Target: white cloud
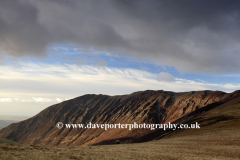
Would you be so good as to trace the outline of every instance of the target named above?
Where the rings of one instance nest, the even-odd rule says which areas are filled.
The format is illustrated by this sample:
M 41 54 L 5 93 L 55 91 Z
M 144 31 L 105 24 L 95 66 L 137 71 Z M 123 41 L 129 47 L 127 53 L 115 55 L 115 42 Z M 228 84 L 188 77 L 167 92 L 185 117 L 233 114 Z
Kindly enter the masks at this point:
M 55 100 L 60 103 L 60 102 L 64 101 L 62 99 L 58 98 L 55 99 Z
M 208 82 L 200 79 L 196 79 L 196 80 L 204 83 L 208 83 Z
M 0 102 L 5 102 L 3 103 L 8 102 L 12 102 L 13 101 L 12 98 L 2 98 L 1 97 Z
M 44 98 L 40 97 L 36 98 L 37 97 L 33 97 L 33 100 L 37 102 L 43 102 L 41 103 L 47 102 L 51 102 L 52 100 L 48 98 Z
M 8 66 L 1 66 L 0 75 L 0 90 L 1 88 L 0 97 L 0 109 L 2 114 L 9 114 L 13 112 L 25 114 L 35 114 L 47 107 L 53 104 L 72 98 L 86 94 L 104 94 L 113 95 L 128 94 L 133 92 L 151 89 L 152 90 L 162 90 L 179 92 L 197 90 L 220 90 L 230 92 L 240 88 L 240 85 L 226 84 L 214 84 L 197 80 L 197 81 L 175 78 L 171 74 L 164 72 L 160 73 L 161 82 L 155 79 L 159 75 L 145 71 L 134 69 L 125 68 L 119 69 L 120 68 L 101 67 L 85 65 L 80 66 L 67 64 L 22 63 L 21 62 L 19 68 Z
M 59 103 L 63 101 L 62 99 L 58 98 L 49 98 L 37 97 L 33 97 L 31 98 L 0 98 L 0 102 L 6 103 L 7 102 L 12 102 L 27 103 L 33 103 L 31 102 L 40 103 L 48 103 L 50 102 L 55 103 Z

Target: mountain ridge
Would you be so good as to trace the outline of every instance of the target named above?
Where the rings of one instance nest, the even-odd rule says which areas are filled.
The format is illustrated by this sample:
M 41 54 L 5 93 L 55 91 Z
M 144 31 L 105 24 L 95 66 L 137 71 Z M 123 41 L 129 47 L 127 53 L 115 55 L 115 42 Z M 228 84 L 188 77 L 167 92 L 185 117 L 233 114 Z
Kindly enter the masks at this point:
M 59 129 L 55 126 L 57 122 L 61 122 L 65 124 L 85 124 L 89 122 L 101 124 L 112 123 L 116 123 L 129 124 L 135 122 L 139 124 L 142 123 L 160 123 L 175 122 L 195 111 L 204 112 L 204 108 L 210 107 L 215 108 L 214 104 L 219 105 L 231 100 L 235 97 L 239 96 L 240 91 L 236 91 L 231 93 L 227 93 L 219 91 L 213 91 L 207 90 L 203 91 L 181 92 L 176 93 L 174 92 L 159 90 L 160 91 L 147 90 L 145 91 L 140 91 L 125 95 L 118 95 L 114 96 L 89 94 L 81 96 L 50 106 L 34 116 L 24 121 L 6 127 L 0 131 L 0 137 L 4 137 L 23 144 L 42 145 L 57 145 L 68 146 L 83 145 L 106 144 L 112 144 L 116 139 L 120 139 L 126 142 L 138 142 L 145 141 L 143 137 L 157 131 L 134 129 L 130 131 L 127 129 L 109 129 L 106 131 L 102 129 L 69 129 L 65 128 Z M 156 136 L 150 136 L 150 140 L 156 138 Z

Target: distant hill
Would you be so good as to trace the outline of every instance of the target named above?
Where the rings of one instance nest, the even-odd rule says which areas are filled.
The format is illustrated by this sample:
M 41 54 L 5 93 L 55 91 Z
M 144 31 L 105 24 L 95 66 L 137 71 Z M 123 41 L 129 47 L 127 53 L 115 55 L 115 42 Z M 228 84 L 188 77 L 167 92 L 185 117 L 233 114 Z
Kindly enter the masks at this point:
M 109 129 L 106 131 L 103 129 L 68 129 L 64 127 L 60 130 L 55 126 L 57 122 L 69 123 L 86 124 L 90 122 L 97 124 L 112 123 L 119 124 L 117 123 L 127 124 L 135 122 L 139 124 L 142 123 L 163 123 L 174 122 L 183 123 L 210 110 L 240 98 L 240 91 L 236 91 L 232 93 L 228 93 L 217 91 L 197 91 L 176 93 L 172 92 L 147 90 L 133 93 L 128 95 L 117 96 L 97 95 L 86 95 L 69 100 L 49 107 L 33 117 L 6 127 L 0 131 L 0 137 L 5 137 L 20 143 L 27 144 L 69 146 L 104 144 L 114 144 L 118 140 L 124 143 L 148 141 L 164 137 L 162 129 L 153 131 L 149 129 L 135 129 L 130 131 L 127 129 Z
M 15 123 L 19 122 L 23 120 L 25 120 L 29 118 L 28 116 L 11 115 L 0 115 L 0 129 L 1 129 L 11 124 L 11 123 Z
M 0 120 L 0 129 L 1 129 L 11 124 L 12 123 L 16 123 L 18 121 L 6 120 Z
M 13 120 L 11 121 L 17 121 L 17 122 L 28 119 L 30 116 L 26 116 L 16 115 L 0 115 L 0 120 L 7 121 L 11 120 L 9 121 Z

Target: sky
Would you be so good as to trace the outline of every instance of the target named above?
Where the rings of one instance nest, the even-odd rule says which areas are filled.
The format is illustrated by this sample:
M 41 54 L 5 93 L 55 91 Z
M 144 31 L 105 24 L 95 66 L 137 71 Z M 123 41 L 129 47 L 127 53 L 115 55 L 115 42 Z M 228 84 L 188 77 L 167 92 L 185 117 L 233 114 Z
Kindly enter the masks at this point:
M 240 1 L 229 0 L 134 0 L 38 0 L 0 0 L 0 115 L 25 115 L 32 116 L 51 105 L 86 94 L 99 94 L 116 95 L 129 94 L 133 92 L 147 90 L 160 90 L 180 92 L 203 90 L 217 90 L 227 92 L 232 92 L 240 89 L 240 8 Z

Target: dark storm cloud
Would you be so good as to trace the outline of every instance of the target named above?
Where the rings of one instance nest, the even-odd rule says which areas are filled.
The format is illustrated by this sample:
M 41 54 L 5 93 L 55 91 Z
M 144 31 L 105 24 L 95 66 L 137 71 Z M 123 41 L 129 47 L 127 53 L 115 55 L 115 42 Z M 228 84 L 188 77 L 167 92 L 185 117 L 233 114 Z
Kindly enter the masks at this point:
M 30 55 L 39 56 L 35 53 L 44 53 L 45 48 L 52 39 L 45 27 L 38 23 L 38 9 L 34 6 L 27 2 L 20 1 L 16 0 L 7 1 L 1 0 L 0 3 L 0 54 L 6 54 L 18 57 L 26 55 Z
M 240 1 L 230 0 L 149 0 L 100 0 L 102 1 L 93 0 L 15 0 L 8 1 L 0 0 L 0 52 L 2 56 L 9 55 L 17 57 L 26 56 L 44 56 L 46 48 L 52 44 L 60 44 L 69 43 L 80 46 L 89 47 L 120 53 L 124 55 L 133 55 L 138 58 L 145 58 L 171 66 L 175 67 L 180 71 L 185 72 L 208 73 L 215 73 L 236 72 L 240 71 L 240 44 Z

